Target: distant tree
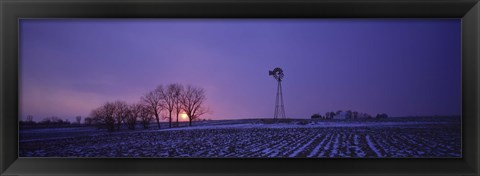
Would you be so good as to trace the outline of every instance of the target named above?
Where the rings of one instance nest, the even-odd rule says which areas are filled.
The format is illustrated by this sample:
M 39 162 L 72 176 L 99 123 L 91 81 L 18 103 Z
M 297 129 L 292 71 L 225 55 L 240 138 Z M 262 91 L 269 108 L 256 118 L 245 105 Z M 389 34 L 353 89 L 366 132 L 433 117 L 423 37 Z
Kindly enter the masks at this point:
M 206 97 L 204 89 L 196 87 L 191 86 L 187 86 L 184 92 L 181 96 L 180 101 L 181 102 L 183 111 L 186 113 L 188 118 L 189 118 L 189 126 L 193 125 L 192 124 L 192 120 L 194 120 L 198 118 L 202 115 L 208 112 L 208 110 L 204 107 L 204 103 L 206 99 Z
M 330 119 L 333 119 L 336 114 L 335 112 L 330 112 Z
M 344 111 L 341 110 L 337 110 L 339 111 L 336 111 L 335 115 L 339 115 Z
M 164 99 L 162 91 L 163 92 L 164 91 L 162 86 L 160 85 L 154 90 L 148 93 L 140 99 L 145 103 L 146 107 L 150 109 L 150 112 L 152 112 L 156 119 L 159 130 L 160 128 L 160 113 L 164 108 L 163 99 Z
M 108 102 L 103 106 L 103 112 L 104 122 L 109 132 L 110 131 L 114 131 L 115 121 L 115 113 L 116 107 L 114 103 Z
M 313 119 L 320 119 L 321 117 L 321 115 L 317 113 L 318 114 L 314 114 L 310 117 Z
M 367 118 L 371 118 L 373 117 L 369 114 L 365 113 L 365 115 Z
M 91 117 L 87 117 L 85 118 L 84 119 L 84 124 L 89 126 L 93 124 L 93 119 Z
M 114 103 L 108 102 L 107 102 L 100 107 L 93 110 L 92 109 L 91 115 L 98 125 L 104 125 L 107 129 L 107 130 L 111 132 L 114 131 L 115 127 L 115 112 L 116 108 Z
M 129 129 L 133 130 L 135 129 L 136 121 L 137 123 L 137 118 L 140 117 L 141 112 L 143 107 L 142 108 L 142 104 L 131 104 L 129 108 L 129 113 L 126 120 L 127 120 L 127 124 Z
M 360 112 L 359 117 L 364 118 L 371 118 L 373 117 L 369 114 L 365 113 L 361 113 Z
M 25 121 L 20 120 L 19 125 L 24 127 L 27 126 L 35 126 L 38 124 L 34 121 L 33 120 L 33 116 L 31 115 L 27 115 L 26 119 L 25 120 Z
M 95 124 L 99 127 L 100 127 L 105 124 L 104 123 L 105 121 L 103 120 L 107 117 L 104 116 L 103 110 L 104 112 L 103 106 L 102 104 L 102 106 L 94 109 L 90 112 L 90 117 L 92 120 L 92 122 L 96 122 L 93 124 Z M 87 123 L 87 121 L 84 122 Z M 105 125 L 106 127 L 106 124 Z
M 325 115 L 325 119 L 329 119 L 333 118 L 333 114 L 335 113 L 331 112 L 326 112 Z
M 117 131 L 119 131 L 123 122 L 124 123 L 125 119 L 126 120 L 129 114 L 129 108 L 127 103 L 123 101 L 117 101 L 115 102 L 114 103 L 115 108 L 114 115 L 116 123 Z
M 353 119 L 357 119 L 358 118 L 358 114 L 360 114 L 356 111 L 352 112 Z
M 345 116 L 346 119 L 351 119 L 353 115 L 352 111 L 351 110 L 347 110 Z
M 31 115 L 27 115 L 26 120 L 26 122 L 33 122 L 33 116 Z
M 384 113 L 380 113 L 382 114 L 377 114 L 376 117 L 377 119 L 384 118 L 388 118 L 388 115 Z
M 56 116 L 52 116 L 50 117 L 45 117 L 41 122 L 40 120 L 39 125 L 46 127 L 57 127 L 67 125 L 71 123 L 67 120 L 63 120 L 60 118 Z
M 81 124 L 81 121 L 82 117 L 80 116 L 76 116 L 76 122 L 77 124 Z
M 44 126 L 49 127 L 51 123 L 51 119 L 52 118 L 46 117 L 40 121 L 39 124 Z
M 365 118 L 365 117 L 364 113 L 359 112 L 357 118 Z
M 143 124 L 144 129 L 148 129 L 150 123 L 153 119 L 153 114 L 150 108 L 149 108 L 144 105 L 140 104 L 141 110 L 140 108 L 140 113 L 139 115 L 142 126 Z

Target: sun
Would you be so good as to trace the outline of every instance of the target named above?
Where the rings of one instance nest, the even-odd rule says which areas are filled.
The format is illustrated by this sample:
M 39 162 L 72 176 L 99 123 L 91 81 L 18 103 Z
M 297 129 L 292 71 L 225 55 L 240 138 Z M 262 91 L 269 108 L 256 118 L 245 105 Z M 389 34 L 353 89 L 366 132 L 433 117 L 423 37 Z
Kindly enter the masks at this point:
M 181 113 L 180 116 L 182 119 L 187 119 L 188 117 L 186 113 Z

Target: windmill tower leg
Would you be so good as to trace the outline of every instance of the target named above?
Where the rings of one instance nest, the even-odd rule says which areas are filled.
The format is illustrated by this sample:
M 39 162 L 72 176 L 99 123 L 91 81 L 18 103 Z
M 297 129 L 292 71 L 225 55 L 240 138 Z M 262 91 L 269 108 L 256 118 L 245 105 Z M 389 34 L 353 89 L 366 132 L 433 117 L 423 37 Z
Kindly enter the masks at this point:
M 280 108 L 279 115 L 280 113 L 279 117 L 284 119 L 286 118 L 284 106 L 283 95 L 283 91 L 281 85 L 281 81 L 279 81 L 279 87 L 280 103 Z
M 277 89 L 275 104 L 275 108 L 274 117 L 275 121 L 278 117 L 279 115 L 279 109 L 280 93 L 281 87 L 280 82 L 278 82 Z
M 280 118 L 284 119 L 286 118 L 285 113 L 283 97 L 283 92 L 282 90 L 281 81 L 278 81 L 277 90 L 275 105 L 274 120 L 275 118 L 275 120 Z

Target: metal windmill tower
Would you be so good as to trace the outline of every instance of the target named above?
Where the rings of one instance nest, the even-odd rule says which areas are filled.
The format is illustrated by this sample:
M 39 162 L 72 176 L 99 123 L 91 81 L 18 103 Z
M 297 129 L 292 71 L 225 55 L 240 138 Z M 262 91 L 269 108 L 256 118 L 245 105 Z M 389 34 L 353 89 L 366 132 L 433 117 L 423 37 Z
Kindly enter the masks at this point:
M 274 119 L 282 118 L 286 118 L 285 113 L 284 105 L 283 100 L 283 96 L 281 82 L 284 76 L 283 70 L 281 68 L 277 67 L 272 71 L 269 71 L 269 75 L 272 76 L 276 79 L 278 83 L 277 87 L 277 91 L 275 105 Z

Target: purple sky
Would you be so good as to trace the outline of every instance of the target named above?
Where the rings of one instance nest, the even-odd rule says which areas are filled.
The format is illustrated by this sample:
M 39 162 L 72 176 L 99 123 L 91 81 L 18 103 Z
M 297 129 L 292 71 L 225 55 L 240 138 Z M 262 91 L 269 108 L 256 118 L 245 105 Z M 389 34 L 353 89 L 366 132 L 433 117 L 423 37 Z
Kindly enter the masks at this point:
M 275 67 L 281 67 L 285 73 L 283 86 L 286 115 L 293 118 L 309 118 L 311 114 L 340 110 L 351 110 L 373 114 L 386 113 L 392 116 L 427 115 L 459 115 L 461 110 L 461 21 L 457 19 L 320 19 L 316 20 L 262 19 L 211 19 L 101 20 L 97 19 L 51 20 L 20 20 L 20 116 L 33 115 L 35 121 L 53 115 L 72 120 L 75 115 L 88 116 L 91 110 L 107 101 L 122 100 L 131 103 L 138 102 L 141 96 L 161 84 L 178 83 L 205 88 L 208 99 L 206 103 L 213 112 L 203 117 L 214 119 L 273 117 L 276 82 L 267 72 Z

